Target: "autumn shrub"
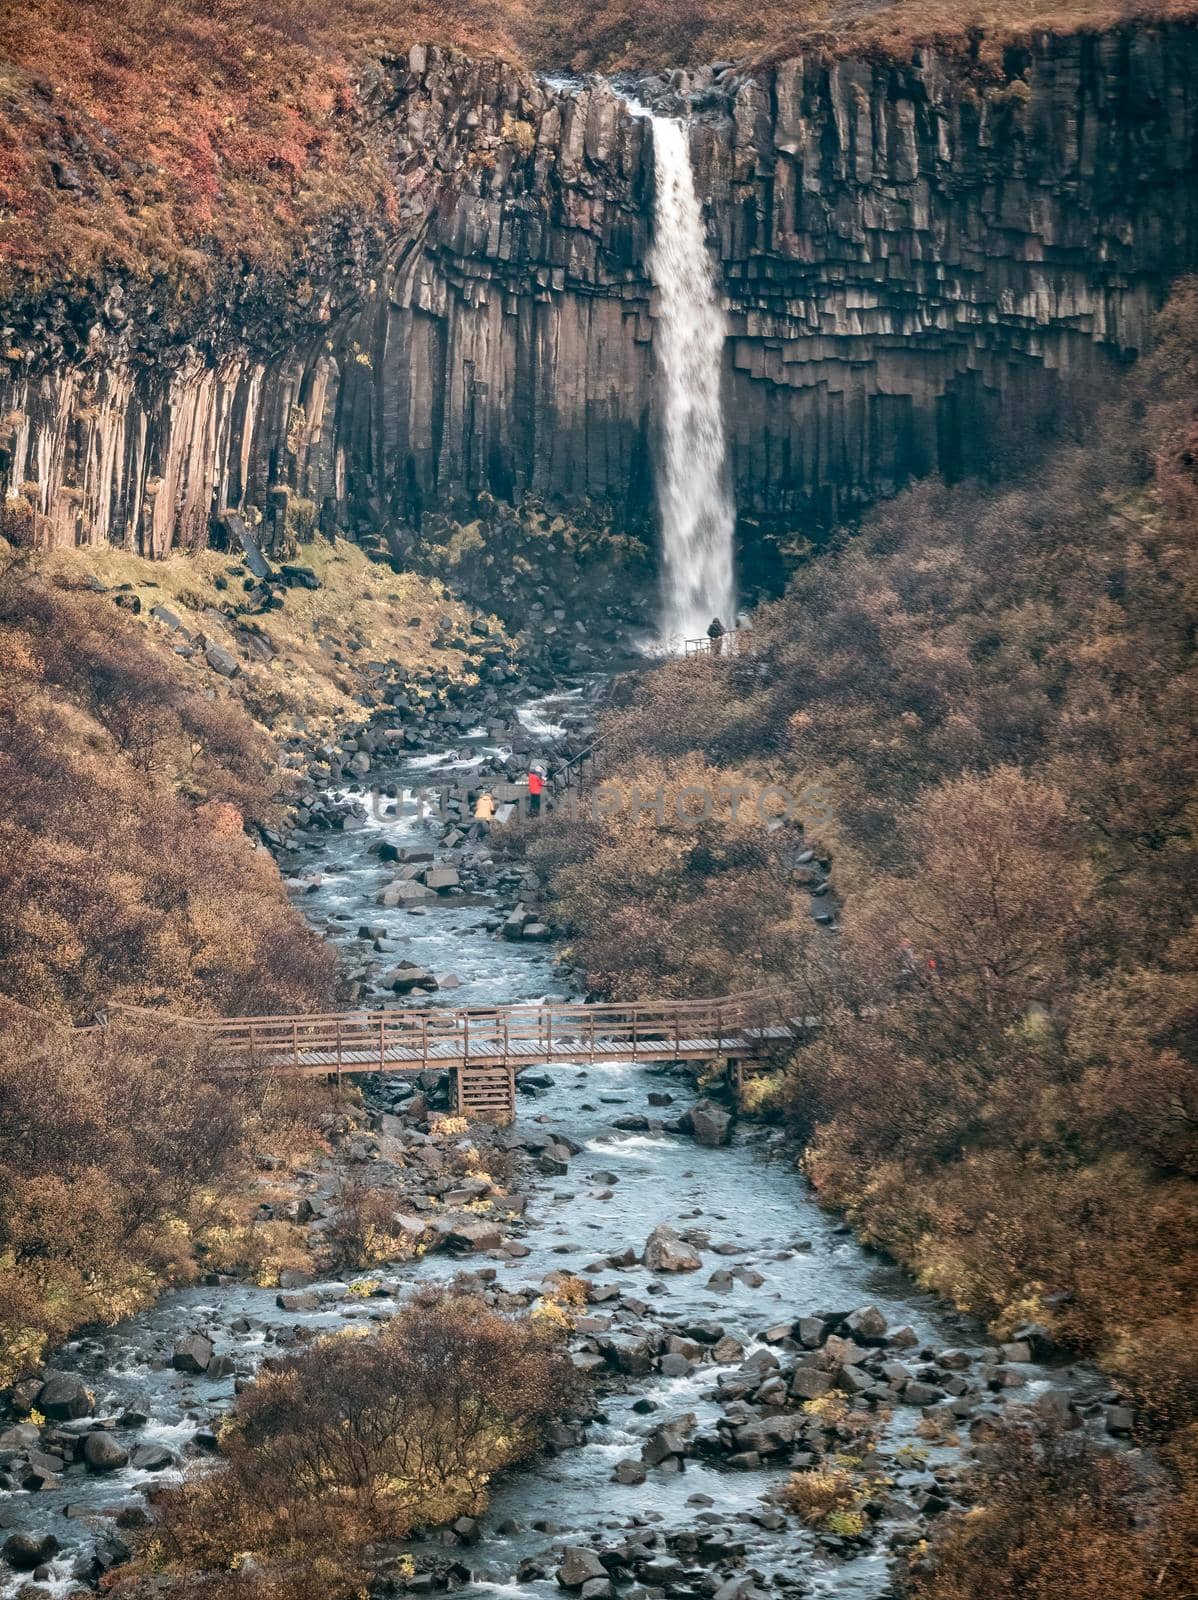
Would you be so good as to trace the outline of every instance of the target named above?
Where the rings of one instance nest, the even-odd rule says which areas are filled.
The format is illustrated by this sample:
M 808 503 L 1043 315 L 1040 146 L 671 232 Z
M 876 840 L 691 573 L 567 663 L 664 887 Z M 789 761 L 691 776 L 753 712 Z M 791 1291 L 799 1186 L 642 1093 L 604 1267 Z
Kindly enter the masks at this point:
M 1158 1315 L 1140 1317 L 1132 1329 L 1120 1336 L 1108 1356 L 1108 1363 L 1135 1404 L 1141 1434 L 1152 1440 L 1191 1436 L 1198 1443 L 1198 1345 L 1192 1336 L 1193 1292 L 1178 1296 L 1173 1306 L 1160 1306 Z M 1176 1232 L 1170 1242 L 1182 1253 L 1192 1252 L 1192 1241 Z
M 486 1181 L 497 1191 L 510 1190 L 519 1177 L 521 1166 L 520 1155 L 515 1151 L 493 1143 L 481 1150 L 469 1142 L 465 1147 L 455 1146 L 446 1152 L 447 1170 L 465 1177 Z
M 208 698 L 107 599 L 57 589 L 19 556 L 0 569 L 0 979 L 5 1027 L 0 1043 L 0 1384 L 27 1369 L 76 1326 L 125 1316 L 203 1257 L 258 1273 L 294 1243 L 267 1239 L 228 1212 L 252 1147 L 260 1141 L 284 1156 L 315 1146 L 312 1089 L 241 1077 L 205 1054 L 202 1038 L 160 1014 L 292 1010 L 330 1003 L 335 993 L 335 960 L 290 906 L 272 859 L 247 836 L 246 823 L 270 817 L 279 779 L 270 744 L 230 698 Z M 103 1031 L 72 1031 L 99 1014 L 109 1019 Z M 157 1012 L 141 1019 L 129 1006 Z
M 1081 1436 L 1010 1427 L 988 1451 L 973 1490 L 977 1502 L 972 1510 L 943 1524 L 930 1562 L 913 1576 L 908 1590 L 913 1600 L 1105 1600 L 1115 1593 L 1126 1600 L 1182 1600 L 1193 1593 L 1194 1547 L 1179 1542 L 1178 1533 L 1192 1533 L 1198 1500 L 1192 1471 L 1169 1482 L 1138 1474 L 1135 1461 L 1098 1448 Z
M 541 869 L 553 875 L 561 911 L 576 931 L 574 950 L 598 986 L 623 998 L 721 993 L 740 980 L 749 987 L 783 970 L 797 937 L 796 910 L 784 859 L 788 836 L 769 831 L 755 804 L 770 775 L 725 768 L 717 772 L 694 757 L 665 760 L 642 750 L 631 769 L 617 769 L 603 780 L 614 809 L 604 816 L 605 798 L 584 796 L 581 816 L 537 829 L 530 853 Z M 710 818 L 692 822 L 687 811 L 702 812 L 704 795 L 710 795 Z M 737 802 L 732 791 L 739 786 L 750 798 Z
M 398 1259 L 413 1254 L 412 1242 L 395 1223 L 395 1215 L 400 1206 L 399 1197 L 384 1188 L 373 1187 L 360 1178 L 353 1176 L 342 1182 L 336 1196 L 333 1211 L 322 1237 L 332 1265 L 341 1268 L 362 1269 L 385 1261 Z
M 273 1132 L 273 1091 L 228 1073 L 215 1081 L 203 1041 L 191 1030 L 136 1020 L 82 1032 L 59 1029 L 3 1000 L 0 1013 L 0 1387 L 38 1365 L 47 1348 L 83 1323 L 116 1321 L 144 1304 L 166 1278 L 190 1269 L 190 1246 L 216 1191 L 240 1169 L 255 1142 Z
M 823 1523 L 832 1512 L 850 1510 L 856 1498 L 857 1490 L 853 1477 L 845 1468 L 822 1467 L 803 1470 L 792 1474 L 780 1492 L 780 1499 L 786 1508 L 810 1523 Z
M 253 1582 L 274 1583 L 292 1565 L 336 1561 L 324 1593 L 332 1600 L 356 1593 L 362 1545 L 482 1509 L 493 1477 L 536 1451 L 543 1427 L 576 1400 L 578 1380 L 565 1349 L 551 1330 L 493 1312 L 477 1297 L 425 1291 L 402 1309 L 376 1337 L 336 1335 L 265 1369 L 238 1400 L 231 1425 L 223 1434 L 220 1467 L 183 1484 L 164 1499 L 155 1538 L 165 1554 L 167 1593 L 191 1571 L 226 1571 L 251 1557 L 260 1574 Z M 246 1592 L 256 1597 L 273 1591 L 252 1586 Z

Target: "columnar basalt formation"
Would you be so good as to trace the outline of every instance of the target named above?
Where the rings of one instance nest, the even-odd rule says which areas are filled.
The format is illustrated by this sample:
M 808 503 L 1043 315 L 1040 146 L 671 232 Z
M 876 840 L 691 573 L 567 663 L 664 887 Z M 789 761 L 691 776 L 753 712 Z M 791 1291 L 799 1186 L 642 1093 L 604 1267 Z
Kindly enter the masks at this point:
M 647 272 L 653 175 L 648 128 L 604 82 L 552 86 L 504 65 L 421 48 L 380 66 L 366 96 L 374 137 L 395 181 L 396 212 L 386 226 L 344 225 L 312 243 L 305 272 L 286 282 L 237 277 L 202 305 L 181 308 L 153 290 L 115 282 L 92 301 L 60 296 L 7 308 L 0 393 L 0 478 L 6 491 L 35 505 L 41 542 L 111 542 L 151 554 L 202 542 L 222 507 L 261 514 L 269 538 L 312 519 L 344 530 L 402 532 L 425 509 L 489 489 L 500 497 L 600 498 L 634 521 L 651 514 L 655 303 Z M 726 294 L 728 432 L 738 506 L 752 516 L 792 522 L 835 515 L 928 470 L 962 471 L 983 460 L 1004 417 L 1033 417 L 1143 348 L 1150 316 L 1171 276 L 1198 263 L 1198 32 L 1180 26 L 1042 39 L 995 65 L 925 49 L 904 65 L 811 55 L 752 73 L 732 68 L 674 79 L 669 89 L 691 105 L 691 151 Z

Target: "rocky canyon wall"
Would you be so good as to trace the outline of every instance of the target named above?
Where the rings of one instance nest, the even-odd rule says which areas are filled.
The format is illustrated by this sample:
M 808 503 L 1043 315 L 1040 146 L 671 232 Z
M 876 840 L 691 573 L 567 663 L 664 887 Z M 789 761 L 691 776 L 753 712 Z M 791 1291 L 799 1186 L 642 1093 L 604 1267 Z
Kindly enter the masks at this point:
M 306 271 L 286 283 L 240 277 L 197 309 L 167 314 L 147 289 L 117 283 L 85 307 L 63 297 L 10 309 L 0 352 L 0 487 L 35 507 L 41 543 L 110 541 L 151 555 L 202 542 L 221 507 L 262 514 L 268 538 L 307 523 L 389 532 L 396 542 L 426 507 L 459 503 L 485 488 L 502 497 L 601 498 L 635 521 L 651 508 L 655 302 L 647 270 L 653 175 L 650 129 L 607 85 L 539 82 L 510 67 L 420 48 L 380 67 L 366 100 L 396 191 L 395 219 L 385 230 L 345 225 L 312 242 Z M 924 50 L 906 65 L 812 55 L 749 74 L 729 67 L 656 86 L 692 108 L 691 151 L 727 299 L 727 431 L 741 512 L 801 527 L 806 518 L 829 518 L 928 470 L 964 471 L 983 460 L 1003 422 L 1057 408 L 1073 387 L 1106 380 L 1144 344 L 1150 317 L 1172 275 L 1198 265 L 1198 32 L 1182 27 L 1043 39 L 994 66 Z

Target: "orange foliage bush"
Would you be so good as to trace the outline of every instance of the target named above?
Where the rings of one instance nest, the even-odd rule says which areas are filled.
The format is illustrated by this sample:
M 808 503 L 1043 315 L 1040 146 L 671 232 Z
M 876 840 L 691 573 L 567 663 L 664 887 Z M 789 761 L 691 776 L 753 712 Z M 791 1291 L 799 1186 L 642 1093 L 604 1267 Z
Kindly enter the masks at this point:
M 1194 1544 L 1187 1544 L 1198 1519 L 1198 1477 L 1194 1460 L 1176 1461 L 1177 1473 L 1171 1486 L 1139 1480 L 1133 1463 L 1093 1447 L 1081 1438 L 1010 1429 L 988 1452 L 975 1489 L 980 1504 L 968 1515 L 948 1520 L 935 1544 L 930 1571 L 916 1572 L 908 1591 L 912 1600 L 1104 1600 L 1115 1594 L 1123 1600 L 1185 1600 L 1194 1593 Z
M 108 601 L 54 590 L 17 560 L 0 573 L 0 976 L 4 1026 L 0 1033 L 0 1385 L 38 1363 L 45 1349 L 82 1323 L 127 1316 L 171 1276 L 192 1270 L 193 1208 L 203 1191 L 219 1197 L 238 1181 L 250 1141 L 266 1133 L 309 1148 L 316 1142 L 300 1095 L 241 1083 L 226 1073 L 214 1084 L 199 1039 L 161 1020 L 129 1021 L 116 1009 L 107 1031 L 77 1032 L 47 1022 L 87 1021 L 114 1002 L 206 1013 L 304 1008 L 328 1003 L 335 990 L 335 961 L 288 902 L 272 859 L 246 837 L 245 820 L 268 812 L 277 778 L 270 745 L 232 700 L 209 700 Z
M 792 948 L 794 908 L 781 861 L 782 840 L 764 830 L 752 798 L 739 805 L 733 820 L 731 795 L 717 793 L 719 783 L 757 795 L 762 786 L 749 775 L 726 769 L 717 774 L 696 760 L 662 761 L 647 757 L 639 760 L 628 781 L 610 786 L 611 814 L 536 829 L 530 852 L 542 870 L 553 873 L 562 912 L 579 930 L 575 951 L 599 987 L 635 998 L 723 992 L 739 978 L 752 983 L 777 971 Z M 700 811 L 703 793 L 711 792 L 711 819 L 696 823 L 678 818 L 678 809 Z M 585 797 L 601 812 L 608 796 Z M 752 918 L 742 914 L 746 901 L 756 908 Z M 660 790 L 662 823 L 657 820 L 657 795 Z
M 322 1575 L 326 1600 L 345 1600 L 361 1591 L 359 1551 L 368 1542 L 405 1536 L 417 1523 L 433 1524 L 482 1509 L 493 1476 L 536 1451 L 544 1426 L 578 1398 L 578 1379 L 564 1347 L 545 1327 L 492 1312 L 480 1299 L 430 1290 L 406 1305 L 376 1337 L 333 1336 L 267 1368 L 238 1400 L 232 1427 L 222 1438 L 223 1466 L 187 1482 L 164 1497 L 155 1536 L 167 1555 L 166 1594 L 186 1592 L 188 1572 L 228 1571 L 252 1553 L 256 1570 L 234 1592 L 259 1599 L 292 1592 L 287 1570 L 297 1563 Z
M 202 1043 L 192 1032 L 138 1020 L 82 1032 L 60 1029 L 0 998 L 0 1386 L 38 1365 L 45 1350 L 83 1322 L 116 1320 L 148 1300 L 162 1278 L 187 1265 L 191 1209 L 201 1192 L 226 1180 L 243 1164 L 252 1138 L 270 1125 L 270 1103 L 262 1088 L 226 1075 L 213 1083 Z

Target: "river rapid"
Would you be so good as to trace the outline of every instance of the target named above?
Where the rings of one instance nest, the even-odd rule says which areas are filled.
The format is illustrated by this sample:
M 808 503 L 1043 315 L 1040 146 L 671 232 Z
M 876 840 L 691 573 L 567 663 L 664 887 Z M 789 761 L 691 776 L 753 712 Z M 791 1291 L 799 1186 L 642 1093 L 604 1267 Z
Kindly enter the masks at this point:
M 557 1440 L 558 1449 L 498 1485 L 479 1527 L 413 1547 L 460 1563 L 463 1587 L 488 1598 L 561 1594 L 555 1576 L 562 1547 L 639 1545 L 660 1563 L 643 1569 L 666 1595 L 814 1594 L 868 1600 L 888 1594 L 890 1546 L 914 1542 L 952 1491 L 961 1449 L 915 1435 L 925 1408 L 896 1400 L 870 1457 L 882 1503 L 872 1543 L 821 1536 L 779 1511 L 771 1496 L 792 1469 L 790 1451 L 733 1469 L 714 1445 L 649 1466 L 643 1483 L 615 1481 L 616 1463 L 638 1461 L 647 1438 L 667 1420 L 693 1413 L 688 1436 L 705 1441 L 744 1404 L 747 1372 L 758 1385 L 774 1363 L 793 1364 L 796 1343 L 776 1331 L 804 1317 L 874 1306 L 899 1342 L 879 1353 L 902 1360 L 911 1374 L 949 1347 L 960 1353 L 963 1441 L 970 1416 L 996 1414 L 1006 1403 L 1048 1402 L 1094 1413 L 1094 1378 L 1081 1370 L 1056 1371 L 991 1350 L 980 1329 L 918 1291 L 901 1271 L 863 1248 L 816 1201 L 775 1133 L 740 1123 L 725 1147 L 708 1147 L 666 1127 L 697 1095 L 689 1076 L 629 1063 L 579 1064 L 530 1075 L 552 1085 L 521 1093 L 514 1136 L 564 1134 L 573 1153 L 563 1172 L 528 1167 L 526 1216 L 507 1228 L 519 1252 L 489 1251 L 462 1261 L 439 1254 L 371 1273 L 382 1284 L 372 1299 L 349 1295 L 345 1280 L 316 1285 L 302 1310 L 280 1308 L 276 1289 L 227 1282 L 168 1293 L 145 1315 L 68 1345 L 50 1365 L 82 1377 L 95 1396 L 95 1410 L 135 1454 L 129 1467 L 100 1477 L 71 1465 L 57 1487 L 8 1495 L 0 1506 L 0 1544 L 10 1530 L 52 1531 L 62 1548 L 40 1577 L 3 1572 L 0 1595 L 63 1596 L 77 1588 L 95 1547 L 136 1525 L 144 1492 L 212 1454 L 214 1423 L 233 1400 L 235 1377 L 300 1339 L 353 1322 L 383 1318 L 417 1284 L 473 1270 L 497 1287 L 537 1294 L 550 1274 L 577 1273 L 592 1284 L 592 1304 L 576 1342 L 580 1357 L 605 1377 L 582 1443 Z M 418 1004 L 499 1004 L 578 995 L 552 944 L 500 938 L 494 925 L 517 891 L 441 896 L 412 908 L 378 906 L 375 897 L 393 873 L 377 855 L 379 843 L 444 852 L 437 823 L 367 807 L 360 827 L 293 838 L 282 861 L 298 903 L 312 922 L 360 962 L 364 923 L 392 953 L 459 983 Z M 496 736 L 479 726 L 445 747 L 394 760 L 385 781 L 409 789 L 459 778 L 496 755 Z M 701 1350 L 646 1372 L 612 1372 L 601 1356 L 604 1340 L 688 1338 L 698 1329 Z M 582 711 L 595 683 L 581 680 L 520 710 L 520 728 L 547 746 Z M 678 1229 L 703 1261 L 698 1271 L 654 1274 L 638 1262 L 647 1238 L 659 1223 Z M 174 1345 L 199 1329 L 232 1361 L 222 1377 L 190 1376 L 171 1367 Z M 713 1360 L 712 1325 L 744 1353 Z M 610 1264 L 630 1248 L 637 1264 Z

